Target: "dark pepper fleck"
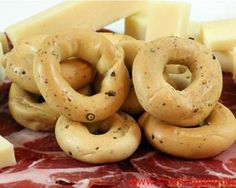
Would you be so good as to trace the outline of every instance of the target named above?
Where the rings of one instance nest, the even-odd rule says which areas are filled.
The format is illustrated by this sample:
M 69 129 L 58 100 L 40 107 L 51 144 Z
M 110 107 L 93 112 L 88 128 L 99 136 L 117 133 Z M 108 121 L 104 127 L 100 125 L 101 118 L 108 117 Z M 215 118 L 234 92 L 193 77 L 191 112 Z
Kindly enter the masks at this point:
M 197 108 L 192 111 L 195 113 L 198 111 L 198 108 Z
M 152 137 L 152 140 L 156 137 L 152 134 L 151 139 Z
M 196 40 L 195 39 L 194 37 L 188 37 L 188 39 L 192 40 Z
M 111 90 L 107 92 L 105 92 L 106 95 L 111 96 L 115 96 L 116 94 L 116 92 Z
M 212 54 L 212 57 L 215 61 L 216 58 L 214 54 Z
M 114 70 L 111 74 L 111 77 L 115 77 L 116 75 L 115 71 Z
M 68 154 L 71 156 L 72 156 L 72 154 L 69 150 Z

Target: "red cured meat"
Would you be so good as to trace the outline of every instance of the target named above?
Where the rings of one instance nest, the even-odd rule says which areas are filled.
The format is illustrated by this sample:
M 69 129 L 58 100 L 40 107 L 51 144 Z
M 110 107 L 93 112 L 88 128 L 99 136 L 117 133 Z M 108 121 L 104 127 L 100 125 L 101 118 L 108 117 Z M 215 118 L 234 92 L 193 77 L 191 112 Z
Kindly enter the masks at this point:
M 221 102 L 225 105 L 236 115 L 236 84 L 234 84 L 231 73 L 223 73 L 223 90 L 221 96 L 220 102 Z
M 11 188 L 20 187 L 64 187 L 62 186 L 76 187 L 80 186 L 89 187 L 93 185 L 110 185 L 117 184 L 121 179 L 121 170 L 117 164 L 97 165 L 92 165 L 80 162 L 65 155 L 65 153 L 61 151 L 57 144 L 53 133 L 36 132 L 20 128 L 8 114 L 0 114 L 0 134 L 4 136 L 15 145 L 15 153 L 17 161 L 17 165 L 8 168 L 0 169 L 0 187 L 13 187 Z

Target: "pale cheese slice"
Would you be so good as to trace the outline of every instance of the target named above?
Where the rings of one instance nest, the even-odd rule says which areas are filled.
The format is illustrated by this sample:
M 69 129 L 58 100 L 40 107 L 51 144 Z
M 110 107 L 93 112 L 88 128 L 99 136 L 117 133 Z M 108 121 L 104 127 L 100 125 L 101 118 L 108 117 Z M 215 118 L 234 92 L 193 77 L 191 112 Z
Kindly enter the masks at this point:
M 148 41 L 154 40 L 161 37 L 170 36 L 181 36 L 179 37 L 186 36 L 189 21 L 191 6 L 191 4 L 182 2 L 159 2 L 151 1 L 148 7 L 148 17 L 147 24 L 145 40 Z
M 147 23 L 147 13 L 146 11 L 142 11 L 134 15 L 130 16 L 125 19 L 125 34 L 129 35 L 139 40 L 145 40 L 146 29 Z
M 202 28 L 202 37 L 204 45 L 210 49 L 214 51 L 225 51 L 232 50 L 235 45 L 236 47 L 236 18 L 232 19 L 231 19 L 216 21 L 214 21 L 203 23 Z
M 12 144 L 4 138 L 5 137 L 0 136 L 0 168 L 11 166 L 16 164 L 16 160 L 15 157 L 13 144 Z
M 96 31 L 111 23 L 120 19 L 136 13 L 144 9 L 146 5 L 145 1 L 86 1 L 67 1 L 38 14 L 20 22 L 5 29 L 9 38 L 13 45 L 20 39 L 40 34 L 48 34 L 53 33 L 70 28 L 80 28 L 85 29 L 92 30 Z
M 221 67 L 223 72 L 228 72 L 233 73 L 233 68 L 234 54 L 233 50 L 231 51 L 224 51 L 226 52 L 215 51 L 214 54 L 217 58 L 220 63 Z
M 197 41 L 202 42 L 201 36 L 201 32 L 202 24 L 201 22 L 194 21 L 190 21 L 187 29 L 186 37 L 192 37 L 197 40 Z

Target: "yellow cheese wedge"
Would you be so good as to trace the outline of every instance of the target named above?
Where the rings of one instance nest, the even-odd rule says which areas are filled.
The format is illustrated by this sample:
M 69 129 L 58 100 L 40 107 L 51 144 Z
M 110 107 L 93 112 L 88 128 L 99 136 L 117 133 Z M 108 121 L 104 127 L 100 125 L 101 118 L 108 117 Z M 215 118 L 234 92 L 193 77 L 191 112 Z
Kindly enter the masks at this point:
M 145 39 L 148 41 L 154 40 L 161 37 L 174 35 L 177 36 L 186 36 L 187 29 L 189 21 L 190 12 L 191 8 L 191 4 L 187 3 L 177 2 L 159 2 L 151 1 L 149 5 L 148 11 L 149 15 L 148 15 L 146 35 Z
M 125 19 L 125 34 L 129 35 L 139 40 L 145 40 L 146 29 L 147 21 L 147 12 L 145 11 L 141 11 L 141 12 L 134 15 L 130 16 Z
M 225 20 L 215 21 L 203 23 L 202 28 L 202 39 L 205 46 L 214 51 L 225 51 L 232 50 L 235 45 L 236 47 L 236 17 L 235 19 L 231 19 Z
M 16 161 L 14 153 L 14 148 L 12 144 L 4 138 L 5 137 L 0 136 L 0 168 L 1 168 L 14 165 L 16 164 Z
M 219 61 L 221 65 L 222 71 L 224 72 L 228 72 L 233 73 L 233 66 L 234 56 L 234 52 L 232 51 L 224 51 L 226 52 L 215 51 L 214 54 L 217 58 Z
M 187 30 L 186 37 L 192 37 L 198 41 L 200 42 L 202 41 L 201 36 L 201 30 L 202 24 L 201 22 L 191 21 L 190 20 Z
M 52 33 L 69 28 L 74 28 L 76 27 L 84 29 L 94 30 L 98 30 L 111 23 L 120 19 L 128 16 L 138 12 L 145 8 L 146 2 L 144 1 L 104 1 L 67 1 L 29 18 L 7 28 L 6 27 L 6 32 L 9 38 L 13 45 L 20 39 L 23 38 L 39 34 L 47 34 Z
M 6 39 L 6 35 L 1 32 L 0 33 L 0 43 L 2 44 L 3 52 L 4 53 L 8 52 L 10 49 L 7 38 Z

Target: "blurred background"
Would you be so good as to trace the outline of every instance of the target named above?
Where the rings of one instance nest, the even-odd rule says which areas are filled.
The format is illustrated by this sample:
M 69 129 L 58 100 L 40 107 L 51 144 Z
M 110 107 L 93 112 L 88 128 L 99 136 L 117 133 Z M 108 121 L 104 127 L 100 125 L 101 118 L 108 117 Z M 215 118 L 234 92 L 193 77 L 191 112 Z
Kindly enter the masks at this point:
M 10 25 L 18 22 L 25 18 L 29 17 L 56 4 L 62 2 L 62 0 L 0 0 L 0 30 L 3 31 L 6 27 Z M 201 21 L 208 20 L 224 19 L 227 18 L 236 17 L 236 0 L 176 0 L 181 1 L 188 2 L 192 3 L 191 20 Z M 117 30 L 117 28 L 122 31 L 122 21 L 115 23 L 108 27 L 111 29 Z

